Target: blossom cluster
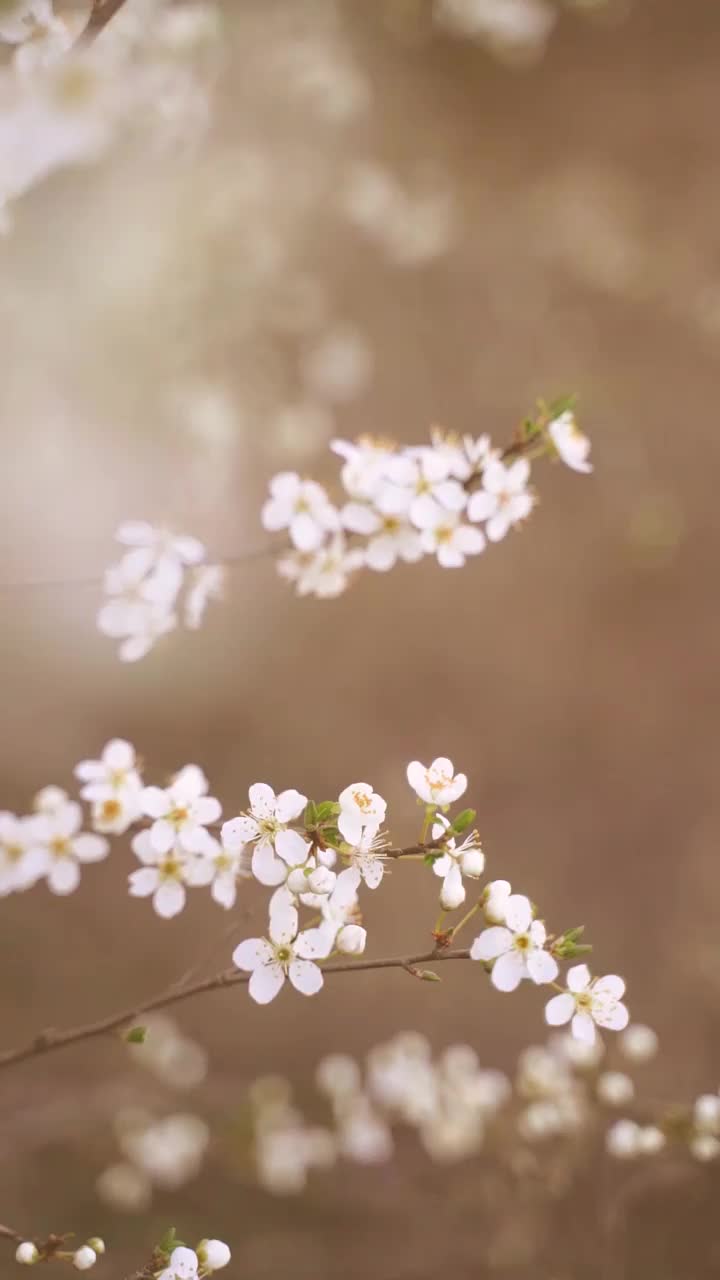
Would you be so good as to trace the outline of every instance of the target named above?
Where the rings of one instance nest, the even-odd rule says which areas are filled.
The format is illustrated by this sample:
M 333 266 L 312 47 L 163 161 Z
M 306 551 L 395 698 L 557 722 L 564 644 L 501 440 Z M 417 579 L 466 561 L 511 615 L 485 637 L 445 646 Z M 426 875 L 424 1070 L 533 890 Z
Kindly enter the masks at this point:
M 399 562 L 413 563 L 432 555 L 443 568 L 458 568 L 525 522 L 538 500 L 530 485 L 531 459 L 543 456 L 558 457 L 576 472 L 590 472 L 589 442 L 579 429 L 571 409 L 557 406 L 557 412 L 547 411 L 524 423 L 515 442 L 504 450 L 492 446 L 489 435 L 462 437 L 434 429 L 429 445 L 401 447 L 387 440 L 362 437 L 354 443 L 335 439 L 330 447 L 341 459 L 341 499 L 334 503 L 322 484 L 288 471 L 273 476 L 261 520 L 266 531 L 286 533 L 292 549 L 278 559 L 279 574 L 295 583 L 297 594 L 331 598 L 343 592 L 353 574 L 364 568 L 386 573 Z
M 99 1237 L 93 1237 L 74 1250 L 66 1250 L 61 1247 L 63 1239 L 51 1237 L 49 1243 L 38 1245 L 31 1241 L 22 1241 L 18 1244 L 15 1255 L 15 1260 L 22 1265 L 30 1265 L 51 1260 L 70 1263 L 79 1271 L 85 1271 L 91 1269 L 105 1252 L 105 1242 Z
M 192 1112 L 178 1112 L 159 1117 L 146 1110 L 134 1107 L 121 1109 L 114 1119 L 115 1134 L 122 1158 L 107 1166 L 98 1177 L 96 1187 L 99 1198 L 114 1209 L 134 1213 L 150 1206 L 154 1189 L 174 1192 L 198 1175 L 202 1167 L 210 1138 L 209 1127 L 202 1117 Z
M 133 662 L 145 657 L 159 638 L 178 627 L 180 614 L 187 629 L 197 629 L 201 625 L 208 601 L 219 596 L 222 588 L 223 572 L 221 566 L 206 563 L 206 549 L 198 539 L 188 535 L 175 535 L 143 521 L 124 521 L 116 531 L 116 539 L 127 548 L 119 562 L 106 570 L 104 584 L 107 599 L 98 612 L 97 623 L 102 634 L 121 640 L 118 657 L 125 662 Z

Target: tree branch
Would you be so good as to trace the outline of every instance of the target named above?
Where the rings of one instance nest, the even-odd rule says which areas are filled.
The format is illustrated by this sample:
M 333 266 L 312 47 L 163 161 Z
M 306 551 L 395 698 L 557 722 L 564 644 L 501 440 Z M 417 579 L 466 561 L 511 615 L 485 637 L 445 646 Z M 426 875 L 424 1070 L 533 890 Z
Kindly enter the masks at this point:
M 167 1007 L 205 993 L 248 983 L 251 975 L 233 968 L 174 991 L 167 992 L 91 1023 L 63 1031 L 45 1030 L 19 1049 L 9 1050 L 0 1056 L 0 1070 L 25 1060 L 52 1052 L 80 1042 L 104 1035 L 131 1024 L 144 1014 Z M 341 962 L 329 965 L 322 970 L 325 975 L 355 971 L 400 968 L 414 974 L 416 965 L 452 960 L 467 960 L 470 954 L 468 949 L 444 951 L 436 949 L 414 955 Z
M 92 40 L 97 37 L 125 3 L 125 0 L 93 0 L 93 4 L 89 19 L 81 38 L 85 40 Z

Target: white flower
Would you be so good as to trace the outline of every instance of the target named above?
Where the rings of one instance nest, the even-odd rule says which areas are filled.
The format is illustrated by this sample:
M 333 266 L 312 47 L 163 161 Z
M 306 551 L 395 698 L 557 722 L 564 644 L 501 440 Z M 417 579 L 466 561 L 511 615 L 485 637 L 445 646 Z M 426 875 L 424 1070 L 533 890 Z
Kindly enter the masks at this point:
M 184 601 L 184 618 L 185 626 L 194 630 L 201 626 L 207 605 L 210 600 L 220 598 L 222 591 L 225 574 L 223 567 L 219 565 L 201 565 L 191 571 L 192 576 Z
M 341 511 L 342 523 L 347 530 L 369 538 L 363 552 L 364 565 L 375 571 L 384 572 L 394 567 L 398 560 L 408 563 L 415 563 L 424 556 L 420 533 L 401 517 L 394 515 L 383 515 L 369 505 L 354 501 L 347 504 Z
M 452 803 L 463 795 L 467 787 L 467 777 L 463 774 L 455 774 L 452 760 L 441 757 L 435 759 L 428 768 L 418 761 L 411 762 L 407 767 L 407 780 L 419 798 L 427 804 L 443 807 Z
M 708 1134 L 701 1133 L 696 1135 L 690 1140 L 689 1149 L 694 1158 L 704 1163 L 716 1160 L 720 1155 L 720 1140 Z
M 345 954 L 360 954 L 364 951 L 367 937 L 366 931 L 359 922 L 357 890 L 361 877 L 361 872 L 359 866 L 352 866 L 341 872 L 337 877 L 332 891 L 324 900 L 320 908 L 323 917 L 321 924 L 317 927 L 329 940 L 328 954 L 334 949 Z M 313 930 L 307 930 L 306 934 L 311 934 Z
M 352 846 L 345 851 L 345 855 L 349 860 L 352 866 L 357 869 L 368 888 L 373 889 L 378 887 L 382 880 L 384 872 L 384 851 L 387 847 L 387 840 L 373 828 L 368 827 L 363 830 L 361 838 Z
M 39 1258 L 39 1253 L 33 1242 L 21 1242 L 16 1249 L 15 1258 L 18 1263 L 29 1265 L 35 1264 Z
M 444 910 L 453 910 L 460 906 L 467 896 L 462 880 L 463 875 L 473 878 L 479 878 L 484 870 L 485 858 L 481 848 L 478 833 L 473 831 L 458 847 L 455 838 L 451 838 L 445 843 L 443 853 L 433 861 L 432 869 L 435 875 L 443 878 L 440 900 Z M 448 820 L 439 814 L 439 820 L 433 825 L 431 834 L 434 840 L 440 839 L 451 826 Z
M 278 561 L 278 570 L 281 576 L 296 583 L 296 591 L 299 596 L 313 595 L 319 598 L 336 598 L 347 588 L 350 575 L 362 567 L 364 562 L 364 553 L 360 548 L 348 549 L 342 532 L 331 537 L 329 542 L 314 553 L 293 552 Z
M 86 24 L 86 17 L 83 13 L 66 15 L 62 17 L 53 13 L 52 4 L 44 0 L 35 0 L 33 8 L 37 17 L 37 25 L 29 32 L 27 37 L 16 50 L 13 59 L 14 66 L 22 74 L 30 73 L 59 59 L 74 45 Z
M 7 811 L 0 811 L 0 897 L 29 888 L 44 874 L 46 857 L 43 842 L 44 827 L 42 818 L 38 815 L 19 817 Z
M 330 449 L 345 460 L 341 472 L 341 482 L 348 495 L 353 499 L 370 500 L 374 499 L 385 479 L 385 472 L 388 460 L 394 456 L 394 447 L 391 443 L 368 436 L 362 436 L 355 442 L 349 442 L 337 439 L 330 441 Z
M 120 1113 L 116 1120 L 119 1141 L 124 1154 L 150 1178 L 152 1182 L 167 1190 L 176 1190 L 199 1172 L 209 1141 L 209 1127 L 199 1116 L 191 1113 L 176 1113 L 157 1120 L 144 1112 L 132 1109 Z
M 483 913 L 489 924 L 501 925 L 505 923 L 505 913 L 508 901 L 512 892 L 510 882 L 503 880 L 496 880 L 488 884 L 482 894 Z
M 450 477 L 447 458 L 437 451 L 426 447 L 415 451 L 412 455 L 408 452 L 389 459 L 385 469 L 385 481 L 375 497 L 375 504 L 383 515 L 403 516 L 418 529 L 432 529 L 448 512 L 459 513 L 466 507 L 467 494 L 458 480 Z
M 720 1096 L 716 1094 L 704 1094 L 697 1098 L 693 1111 L 693 1120 L 696 1128 L 702 1132 L 709 1133 L 720 1138 Z
M 40 790 L 34 797 L 33 806 L 36 812 L 46 814 L 53 813 L 62 808 L 69 800 L 68 794 L 64 789 L 54 785 L 48 785 Z
M 505 537 L 512 526 L 527 518 L 534 504 L 534 496 L 526 490 L 531 468 L 526 459 L 520 458 L 508 467 L 501 460 L 491 460 L 482 472 L 482 487 L 470 496 L 467 509 L 467 518 L 472 521 L 485 521 L 485 531 L 490 541 L 495 542 Z
M 644 1024 L 632 1023 L 619 1037 L 618 1043 L 620 1051 L 624 1057 L 633 1062 L 642 1063 L 650 1060 L 657 1054 L 659 1042 L 656 1032 Z
M 307 806 L 307 797 L 291 788 L 276 795 L 272 787 L 265 783 L 255 783 L 249 789 L 250 812 L 223 823 L 222 834 L 223 844 L 233 849 L 240 844 L 256 844 L 252 859 L 252 874 L 263 884 L 270 886 L 283 884 L 287 877 L 289 866 L 299 866 L 306 862 L 310 845 L 299 832 L 289 830 L 287 824 L 298 819 Z
M 631 1159 L 640 1154 L 640 1126 L 630 1119 L 622 1119 L 617 1121 L 608 1129 L 605 1140 L 608 1153 L 618 1159 Z
M 573 412 L 566 411 L 548 425 L 547 431 L 562 461 L 569 467 L 577 472 L 588 473 L 592 471 L 592 464 L 588 461 L 591 445 L 589 440 L 578 428 Z
M 38 819 L 38 834 L 42 841 L 43 848 L 34 850 L 29 862 L 35 872 L 45 876 L 52 892 L 59 895 L 69 894 L 77 888 L 80 880 L 80 864 L 96 862 L 105 858 L 109 851 L 108 841 L 101 835 L 81 831 L 82 819 L 82 810 L 79 804 L 70 801 Z
M 345 788 L 339 796 L 340 812 L 337 822 L 340 833 L 349 844 L 357 844 L 366 829 L 371 829 L 373 834 L 377 832 L 385 818 L 387 805 L 385 800 L 375 792 L 369 783 L 359 782 Z
M 508 898 L 505 910 L 505 926 L 495 926 L 483 931 L 472 944 L 470 955 L 473 960 L 494 961 L 490 980 L 499 991 L 514 991 L 523 978 L 531 978 L 537 985 L 552 982 L 558 974 L 558 966 L 553 956 L 545 951 L 546 931 L 542 922 L 532 919 L 532 905 L 527 897 L 515 893 Z
M 236 903 L 238 879 L 250 877 L 251 873 L 248 859 L 245 854 L 246 843 L 232 829 L 229 834 L 229 842 L 223 839 L 222 843 L 205 831 L 202 843 L 187 867 L 187 882 L 194 886 L 210 886 L 211 896 L 217 904 L 230 910 Z M 230 824 L 224 823 L 223 832 Z
M 97 830 L 121 834 L 141 815 L 140 796 L 142 784 L 134 749 L 131 744 L 121 739 L 113 739 L 107 743 L 99 760 L 86 760 L 79 763 L 74 770 L 75 776 L 84 784 L 80 790 L 80 796 L 93 804 L 93 825 Z
M 259 1004 L 269 1003 L 278 993 L 288 977 L 295 989 L 305 995 L 313 995 L 323 987 L 323 973 L 313 960 L 327 957 L 331 946 L 328 936 L 317 929 L 298 934 L 298 912 L 291 906 L 271 912 L 269 924 L 269 939 L 253 938 L 241 942 L 233 953 L 233 962 L 237 968 L 250 972 L 249 994 Z
M 440 565 L 447 568 L 458 568 L 464 565 L 467 556 L 479 554 L 485 549 L 486 541 L 482 532 L 471 525 L 461 523 L 457 514 L 438 508 L 433 523 L 422 529 L 421 540 L 423 550 L 429 554 L 435 554 Z
M 174 578 L 179 582 L 182 572 L 182 567 L 198 565 L 204 560 L 206 553 L 204 545 L 196 538 L 186 535 L 176 535 L 143 521 L 124 521 L 116 531 L 116 540 L 133 549 L 124 555 L 123 562 L 127 567 L 132 566 L 137 573 L 146 574 L 150 572 L 157 575 L 159 580 Z
M 632 1100 L 635 1090 L 633 1081 L 626 1073 L 614 1071 L 600 1073 L 597 1080 L 596 1087 L 598 1098 L 608 1106 L 623 1106 Z
M 177 617 L 172 609 L 180 584 L 181 570 L 167 569 L 167 563 L 157 567 L 149 579 L 141 563 L 137 567 L 130 552 L 120 564 L 107 569 L 104 580 L 105 593 L 111 597 L 98 611 L 97 624 L 100 631 L 111 638 L 123 639 L 118 653 L 122 661 L 137 661 L 148 653 L 158 638 L 177 627 Z
M 207 1272 L 211 1273 L 221 1269 L 227 1265 L 231 1258 L 231 1252 L 227 1244 L 219 1240 L 213 1239 L 203 1239 L 197 1247 L 198 1260 Z
M 142 812 L 155 820 L 150 829 L 151 843 L 159 853 L 167 853 L 176 842 L 187 852 L 197 852 L 202 845 L 205 837 L 204 827 L 218 820 L 221 814 L 221 807 L 217 799 L 207 795 L 208 783 L 202 771 L 196 765 L 187 765 L 175 775 L 169 788 L 145 787 L 141 795 Z
M 189 854 L 178 845 L 161 853 L 153 842 L 150 830 L 145 829 L 134 836 L 130 844 L 137 858 L 145 865 L 129 875 L 129 892 L 132 897 L 152 897 L 154 910 L 162 918 L 169 919 L 182 911 L 186 900 L 185 884 L 190 883 Z
M 547 1023 L 552 1026 L 563 1025 L 572 1020 L 572 1033 L 577 1039 L 592 1042 L 595 1038 L 595 1024 L 608 1029 L 620 1031 L 627 1026 L 629 1018 L 627 1008 L 621 1002 L 625 989 L 623 978 L 613 975 L 593 979 L 587 966 L 582 964 L 570 968 L 567 975 L 568 990 L 550 1000 L 546 1006 L 545 1014 Z
M 158 1274 L 157 1280 L 197 1280 L 199 1263 L 198 1257 L 194 1250 L 182 1246 L 174 1249 L 171 1254 L 168 1267 Z
M 294 547 L 301 552 L 309 552 L 318 550 L 328 534 L 339 529 L 339 518 L 337 510 L 330 502 L 326 492 L 322 486 L 312 481 L 303 481 L 295 472 L 282 472 L 273 477 L 270 484 L 271 497 L 263 506 L 261 516 L 263 527 L 272 532 L 287 529 Z
M 88 1245 L 84 1245 L 73 1254 L 73 1264 L 76 1269 L 83 1271 L 89 1269 L 94 1266 L 97 1261 L 97 1256 L 95 1250 Z

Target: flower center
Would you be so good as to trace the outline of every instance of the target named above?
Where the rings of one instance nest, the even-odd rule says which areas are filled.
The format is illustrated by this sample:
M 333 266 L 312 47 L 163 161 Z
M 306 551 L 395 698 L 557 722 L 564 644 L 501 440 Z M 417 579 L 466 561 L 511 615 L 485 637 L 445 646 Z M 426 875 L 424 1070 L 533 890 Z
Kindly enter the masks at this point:
M 515 948 L 520 951 L 526 951 L 530 949 L 531 945 L 531 941 L 528 934 L 518 934 L 515 939 L 514 944 Z
M 167 858 L 160 864 L 158 868 L 161 878 L 166 880 L 173 879 L 179 879 L 182 867 L 180 862 L 171 856 Z
M 13 862 L 17 862 L 21 860 L 24 851 L 22 845 L 10 843 L 4 846 L 5 855 L 8 861 Z
M 579 1009 L 587 1010 L 592 1007 L 592 999 L 590 994 L 586 992 L 582 992 L 575 995 L 576 1004 Z
M 287 965 L 292 958 L 292 952 L 291 948 L 285 945 L 276 947 L 275 952 L 276 960 L 284 966 Z
M 122 811 L 122 807 L 119 801 L 115 799 L 106 799 L 101 806 L 101 816 L 104 821 L 112 821 L 121 816 Z
M 185 808 L 179 807 L 171 811 L 167 819 L 177 828 L 178 828 L 189 819 L 189 811 Z
M 57 837 L 52 839 L 49 846 L 52 855 L 58 858 L 66 856 L 69 850 L 69 842 L 67 838 Z

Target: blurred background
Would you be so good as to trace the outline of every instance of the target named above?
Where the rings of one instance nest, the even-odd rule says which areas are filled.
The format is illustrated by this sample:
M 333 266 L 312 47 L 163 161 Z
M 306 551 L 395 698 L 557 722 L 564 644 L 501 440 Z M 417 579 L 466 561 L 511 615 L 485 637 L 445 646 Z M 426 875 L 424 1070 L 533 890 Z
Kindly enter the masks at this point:
M 447 755 L 467 774 L 491 873 L 527 893 L 557 929 L 585 922 L 599 968 L 627 975 L 631 1014 L 657 1028 L 663 1051 L 645 1078 L 654 1097 L 687 1099 L 717 1087 L 720 1061 L 717 812 L 717 396 L 720 337 L 720 176 L 717 142 L 720 13 L 714 0 L 532 6 L 499 36 L 478 25 L 481 5 L 415 0 L 227 0 L 207 119 L 156 146 L 138 130 L 96 165 L 55 175 L 15 206 L 13 234 L 0 241 L 3 435 L 1 807 L 25 813 L 41 784 L 72 785 L 72 767 L 115 735 L 131 739 L 157 782 L 188 761 L 200 763 L 230 816 L 259 778 L 322 799 L 363 777 L 387 798 L 396 842 L 415 840 L 417 812 L 403 777 L 408 760 Z M 127 1105 L 198 1111 L 220 1126 L 258 1073 L 283 1072 L 302 1090 L 320 1056 L 338 1048 L 360 1053 L 398 1029 L 418 1028 L 438 1046 L 464 1039 L 492 1066 L 510 1070 L 520 1048 L 543 1037 L 542 1004 L 531 990 L 504 998 L 459 964 L 436 987 L 382 971 L 334 981 L 312 1002 L 287 993 L 261 1010 L 239 988 L 180 1006 L 178 1021 L 209 1053 L 208 1081 L 180 1102 L 134 1067 L 118 1042 L 99 1040 L 6 1072 L 0 1079 L 1 1218 L 30 1231 L 101 1232 L 112 1246 L 103 1274 L 123 1280 L 171 1221 L 188 1241 L 209 1233 L 233 1243 L 233 1274 L 398 1278 L 477 1274 L 698 1279 L 718 1273 L 717 1173 L 686 1162 L 632 1187 L 609 1254 L 594 1225 L 598 1198 L 614 1192 L 594 1169 L 557 1206 L 519 1185 L 499 1191 L 483 1161 L 436 1169 L 411 1141 L 390 1166 L 317 1176 L 301 1197 L 274 1199 L 213 1139 L 202 1174 L 135 1217 L 98 1203 L 95 1179 L 118 1156 L 112 1116 Z M 338 471 L 327 442 L 368 432 L 420 444 L 434 423 L 505 442 L 536 400 L 575 390 L 581 424 L 593 439 L 593 476 L 539 466 L 540 506 L 526 529 L 456 573 L 425 563 L 361 577 L 340 600 L 298 600 L 265 558 L 237 563 L 200 633 L 175 632 L 138 665 L 123 667 L 93 621 L 119 520 L 145 518 L 200 537 L 218 559 L 263 547 L 258 511 L 273 472 L 293 468 L 333 485 Z M 172 923 L 127 896 L 130 844 L 121 840 L 68 899 L 39 888 L 0 901 L 2 1048 L 144 998 L 181 978 L 226 967 L 235 942 L 264 926 L 266 892 L 249 883 L 231 914 L 198 893 Z M 417 866 L 398 867 L 366 905 L 370 955 L 422 948 L 435 911 L 438 881 Z

